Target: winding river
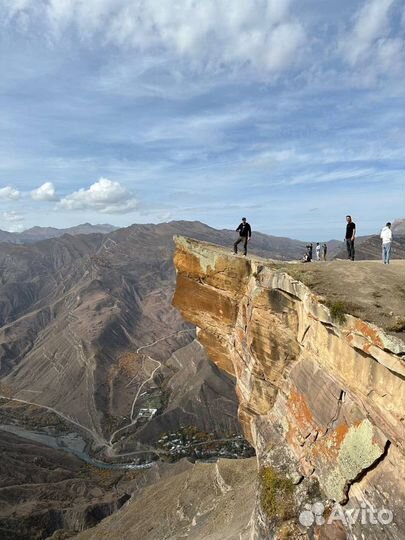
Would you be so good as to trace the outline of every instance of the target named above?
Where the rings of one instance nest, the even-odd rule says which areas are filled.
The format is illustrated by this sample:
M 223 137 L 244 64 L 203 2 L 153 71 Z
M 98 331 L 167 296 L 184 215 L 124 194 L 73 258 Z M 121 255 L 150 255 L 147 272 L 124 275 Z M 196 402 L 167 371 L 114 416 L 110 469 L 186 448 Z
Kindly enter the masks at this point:
M 146 469 L 152 467 L 154 461 L 142 464 L 128 463 L 116 463 L 116 464 L 104 462 L 93 458 L 86 452 L 87 443 L 79 434 L 72 433 L 55 436 L 46 433 L 30 431 L 16 425 L 0 424 L 0 431 L 8 432 L 30 441 L 36 442 L 55 449 L 67 452 L 77 457 L 86 463 L 102 469 L 128 470 L 139 469 Z

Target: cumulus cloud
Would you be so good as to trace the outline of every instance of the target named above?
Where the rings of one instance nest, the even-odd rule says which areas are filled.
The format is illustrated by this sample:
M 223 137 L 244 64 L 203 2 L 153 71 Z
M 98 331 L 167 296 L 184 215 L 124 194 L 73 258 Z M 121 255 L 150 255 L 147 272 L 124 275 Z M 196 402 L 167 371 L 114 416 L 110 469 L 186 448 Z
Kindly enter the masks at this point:
M 93 210 L 101 213 L 108 214 L 128 213 L 137 207 L 137 201 L 129 191 L 117 181 L 113 181 L 106 178 L 100 178 L 97 182 L 93 183 L 88 189 L 81 188 L 62 199 L 58 204 L 58 208 L 66 210 Z
M 369 72 L 372 67 L 374 75 L 378 73 L 385 73 L 399 70 L 404 51 L 404 42 L 402 38 L 395 35 L 391 19 L 396 4 L 395 0 L 367 0 L 355 14 L 353 19 L 351 28 L 345 33 L 340 42 L 340 50 L 346 62 L 353 67 L 360 66 L 366 66 Z
M 53 201 L 60 200 L 56 193 L 54 185 L 52 182 L 46 182 L 39 187 L 31 192 L 31 196 L 33 200 L 44 201 Z
M 7 186 L 0 188 L 0 200 L 17 200 L 20 198 L 21 194 L 18 190 L 10 186 Z
M 12 2 L 8 3 L 8 21 L 23 19 L 26 29 L 41 19 L 45 22 L 51 39 L 57 40 L 65 36 L 67 29 L 73 28 L 85 43 L 96 39 L 98 44 L 113 45 L 126 49 L 132 48 L 144 53 L 159 55 L 166 54 L 179 60 L 186 59 L 190 69 L 218 72 L 243 66 L 249 66 L 259 71 L 276 72 L 287 69 L 295 63 L 298 51 L 305 41 L 305 34 L 302 24 L 292 16 L 291 0 L 178 0 L 174 2 L 163 2 L 159 0 L 134 0 L 130 2 L 120 2 L 116 0 L 72 0 L 68 2 L 57 0 L 21 0 L 21 10 Z
M 12 210 L 11 211 L 3 212 L 0 216 L 5 224 L 1 227 L 10 232 L 20 232 L 25 229 L 21 221 L 24 221 L 24 216 L 20 213 L 16 211 Z

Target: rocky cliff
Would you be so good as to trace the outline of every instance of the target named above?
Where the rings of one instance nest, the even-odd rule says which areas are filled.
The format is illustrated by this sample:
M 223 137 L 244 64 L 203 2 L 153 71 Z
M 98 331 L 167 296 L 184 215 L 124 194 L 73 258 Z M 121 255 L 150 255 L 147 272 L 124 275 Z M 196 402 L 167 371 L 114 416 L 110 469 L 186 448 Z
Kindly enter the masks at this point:
M 345 280 L 352 283 L 351 274 L 362 272 L 362 266 L 378 263 L 356 263 L 355 271 L 345 260 L 342 264 L 341 289 L 350 295 L 349 302 L 332 301 L 297 279 L 298 264 L 281 266 L 263 259 L 235 256 L 217 246 L 177 236 L 175 260 L 177 285 L 173 302 L 187 320 L 198 327 L 198 338 L 218 367 L 235 377 L 239 406 L 239 416 L 245 435 L 257 449 L 258 469 L 271 468 L 293 485 L 295 510 L 283 522 L 276 508 L 266 514 L 261 507 L 257 509 L 256 537 L 279 537 L 358 538 L 376 539 L 403 538 L 405 489 L 405 408 L 405 344 L 398 335 L 390 334 L 373 323 L 373 310 L 367 311 L 367 321 L 346 312 L 345 306 L 353 305 L 357 289 L 345 289 Z M 325 520 L 335 503 L 341 503 L 345 516 L 352 510 L 353 519 Z M 383 287 L 370 295 L 370 303 L 388 311 L 393 308 L 376 302 L 385 292 Z M 400 321 L 404 297 L 404 288 L 390 292 L 400 302 L 399 313 L 389 313 Z M 320 502 L 326 507 L 325 516 L 318 515 L 311 503 Z M 399 264 L 389 270 L 403 276 L 404 268 Z M 297 519 L 303 510 L 308 519 Z M 356 510 L 365 511 L 360 519 Z M 368 265 L 365 271 L 373 272 Z

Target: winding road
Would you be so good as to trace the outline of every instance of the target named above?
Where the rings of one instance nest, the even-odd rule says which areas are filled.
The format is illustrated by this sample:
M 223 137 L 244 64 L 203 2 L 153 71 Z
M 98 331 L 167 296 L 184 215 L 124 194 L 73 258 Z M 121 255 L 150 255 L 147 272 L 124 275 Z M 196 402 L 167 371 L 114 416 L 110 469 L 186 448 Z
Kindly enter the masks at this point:
M 145 380 L 139 387 L 134 397 L 131 408 L 130 417 L 130 423 L 120 428 L 113 432 L 110 438 L 108 446 L 112 448 L 114 439 L 117 434 L 133 426 L 136 422 L 136 417 L 134 420 L 134 412 L 136 403 L 143 387 L 154 378 L 155 373 L 159 370 L 162 364 L 159 360 L 154 359 L 148 355 L 146 355 L 148 359 L 156 363 L 158 363 L 147 380 Z M 137 354 L 146 349 L 150 348 L 154 346 L 158 343 L 166 340 L 172 337 L 177 336 L 184 333 L 189 333 L 194 332 L 194 329 L 187 330 L 182 330 L 171 334 L 162 338 L 160 338 L 149 344 L 138 347 L 136 351 Z M 129 382 L 127 386 L 130 385 L 132 381 Z
M 149 378 L 142 383 L 134 397 L 132 404 L 130 417 L 131 421 L 129 424 L 115 431 L 111 436 L 109 442 L 97 432 L 85 426 L 76 420 L 71 418 L 65 414 L 50 406 L 45 405 L 22 399 L 12 397 L 4 395 L 0 395 L 0 399 L 3 399 L 24 404 L 38 407 L 56 415 L 65 421 L 83 430 L 100 446 L 112 449 L 113 444 L 112 442 L 116 434 L 134 425 L 135 421 L 133 417 L 134 410 L 137 400 L 142 389 L 150 380 L 152 380 L 156 372 L 161 366 L 161 362 L 148 356 L 149 359 L 157 363 Z M 182 330 L 156 340 L 149 344 L 138 347 L 136 352 L 138 353 L 143 350 L 154 346 L 158 343 L 178 335 L 185 333 L 190 333 L 194 332 L 193 328 L 188 330 Z

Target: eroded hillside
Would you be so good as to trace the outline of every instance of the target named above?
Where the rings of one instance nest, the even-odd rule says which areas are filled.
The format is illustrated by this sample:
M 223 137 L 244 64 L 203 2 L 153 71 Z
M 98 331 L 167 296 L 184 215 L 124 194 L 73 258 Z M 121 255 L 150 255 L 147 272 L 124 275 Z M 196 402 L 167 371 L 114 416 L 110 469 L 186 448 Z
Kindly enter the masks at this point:
M 3 245 L 0 256 L 1 281 L 0 296 L 0 395 L 17 403 L 42 407 L 42 411 L 59 415 L 61 423 L 66 423 L 91 441 L 94 447 L 110 455 L 139 450 L 157 440 L 162 432 L 175 430 L 182 424 L 198 423 L 197 427 L 205 431 L 231 432 L 237 429 L 233 384 L 210 363 L 201 347 L 193 345 L 194 331 L 171 305 L 174 286 L 172 234 L 188 228 L 194 229 L 192 224 L 173 224 L 164 226 L 137 226 L 103 235 L 66 236 L 27 246 Z M 179 391 L 178 374 L 186 357 L 189 380 L 188 391 Z M 135 422 L 141 408 L 160 411 L 144 425 Z M 209 237 L 211 229 L 202 225 L 195 228 L 195 234 Z M 127 437 L 134 431 L 138 431 L 135 440 Z M 217 393 L 218 382 L 225 392 Z M 211 407 L 215 400 L 221 407 Z
M 65 450 L 76 453 L 85 469 L 89 459 L 96 470 L 99 460 L 115 466 L 177 460 L 183 456 L 234 455 L 235 450 L 252 455 L 252 448 L 238 450 L 241 431 L 237 417 L 237 402 L 233 379 L 218 369 L 195 338 L 195 331 L 171 305 L 175 282 L 172 234 L 187 232 L 206 239 L 215 234 L 225 242 L 228 236 L 201 224 L 174 223 L 157 226 L 134 226 L 107 234 L 67 235 L 28 246 L 2 245 L 0 252 L 0 435 L 8 483 L 1 493 L 0 536 L 12 537 L 47 538 L 54 531 L 62 528 L 77 531 L 92 525 L 117 508 L 122 493 L 107 482 L 95 494 L 84 486 L 86 477 L 80 482 Z M 24 462 L 27 447 L 40 459 L 39 475 L 29 466 L 16 469 L 9 457 Z M 67 469 L 58 478 L 59 495 L 54 497 L 54 463 L 65 463 Z M 236 437 L 235 441 L 210 443 L 210 439 Z M 91 520 L 86 518 L 86 507 L 96 507 Z M 81 497 L 72 496 L 76 485 Z M 106 511 L 96 510 L 107 501 Z

